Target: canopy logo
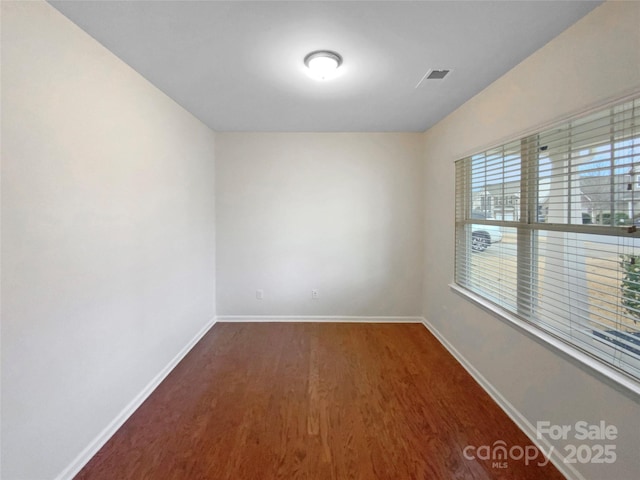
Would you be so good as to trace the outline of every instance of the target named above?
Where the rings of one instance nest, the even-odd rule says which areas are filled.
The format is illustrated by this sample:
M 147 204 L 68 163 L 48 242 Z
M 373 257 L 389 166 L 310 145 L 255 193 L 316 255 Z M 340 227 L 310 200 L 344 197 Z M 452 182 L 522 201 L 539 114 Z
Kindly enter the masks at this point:
M 544 466 L 549 463 L 549 459 L 554 447 L 550 447 L 548 454 L 532 444 L 524 447 L 517 445 L 512 446 L 508 448 L 506 442 L 502 440 L 497 440 L 491 445 L 484 445 L 477 447 L 469 445 L 463 449 L 463 455 L 468 460 L 490 460 L 492 463 L 492 468 L 508 469 L 508 461 L 512 460 L 519 461 L 524 460 L 525 465 L 530 465 Z
M 584 421 L 579 421 L 572 424 L 554 424 L 548 421 L 538 421 L 536 425 L 536 439 L 541 440 L 548 440 L 562 443 L 556 453 L 557 457 L 567 464 L 585 463 L 598 464 L 610 464 L 615 462 L 617 458 L 616 446 L 614 442 L 618 437 L 619 431 L 616 426 L 605 422 L 591 423 Z M 468 445 L 463 450 L 464 459 L 490 461 L 492 468 L 507 469 L 510 461 L 523 461 L 526 466 L 532 465 L 544 466 L 548 464 L 551 456 L 554 452 L 554 446 L 549 446 L 548 451 L 533 445 L 522 446 L 516 445 L 508 447 L 507 443 L 502 440 L 497 440 L 491 445 L 484 445 L 478 446 Z

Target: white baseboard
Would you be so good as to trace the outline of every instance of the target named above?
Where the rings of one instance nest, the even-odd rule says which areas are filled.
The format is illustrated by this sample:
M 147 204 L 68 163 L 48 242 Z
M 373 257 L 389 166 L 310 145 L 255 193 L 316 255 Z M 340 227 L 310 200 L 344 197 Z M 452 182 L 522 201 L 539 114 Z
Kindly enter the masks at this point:
M 216 323 L 216 319 L 212 318 L 191 340 L 143 389 L 102 431 L 55 479 L 62 480 L 72 479 L 88 462 L 150 395 L 175 367 L 210 329 Z
M 346 323 L 350 322 L 371 323 L 422 323 L 424 318 L 416 316 L 323 316 L 303 315 L 299 316 L 287 315 L 282 316 L 262 315 L 222 315 L 216 317 L 216 322 L 333 322 Z
M 431 323 L 422 317 L 422 322 L 425 326 L 456 359 L 474 379 L 489 395 L 498 405 L 514 422 L 541 451 L 546 452 L 552 451 L 550 460 L 555 467 L 569 480 L 585 480 L 584 476 L 577 471 L 573 465 L 564 462 L 564 457 L 558 448 L 552 447 L 551 443 L 544 437 L 538 440 L 536 429 L 533 424 L 516 409 L 483 375 L 447 340 L 440 333 Z

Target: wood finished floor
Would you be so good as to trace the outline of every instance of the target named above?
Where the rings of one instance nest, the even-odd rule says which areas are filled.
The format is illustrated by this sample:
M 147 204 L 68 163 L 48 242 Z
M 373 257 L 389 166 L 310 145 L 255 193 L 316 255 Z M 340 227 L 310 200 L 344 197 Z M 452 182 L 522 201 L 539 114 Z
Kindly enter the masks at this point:
M 564 479 L 550 463 L 544 468 L 509 459 L 507 468 L 492 468 L 492 461 L 468 460 L 463 455 L 464 446 L 490 445 L 501 439 L 509 446 L 531 446 L 531 442 L 431 334 L 420 324 L 276 323 L 217 323 L 78 475 L 76 479 L 190 479 L 239 480 L 298 479 L 389 479 Z

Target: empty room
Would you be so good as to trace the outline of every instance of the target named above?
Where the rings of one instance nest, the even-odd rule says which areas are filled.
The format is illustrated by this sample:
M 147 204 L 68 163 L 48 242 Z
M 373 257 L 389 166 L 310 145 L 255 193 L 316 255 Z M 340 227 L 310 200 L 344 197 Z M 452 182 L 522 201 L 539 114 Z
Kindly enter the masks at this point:
M 3 480 L 444 479 L 556 479 L 634 480 L 640 477 L 640 1 L 137 1 L 0 1 L 1 148 L 1 437 L 0 476 Z

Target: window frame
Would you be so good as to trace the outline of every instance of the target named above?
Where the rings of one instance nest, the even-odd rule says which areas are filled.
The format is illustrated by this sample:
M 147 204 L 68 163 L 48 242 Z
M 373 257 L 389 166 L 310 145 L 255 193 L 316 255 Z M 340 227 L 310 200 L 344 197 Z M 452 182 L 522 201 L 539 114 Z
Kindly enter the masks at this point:
M 640 394 L 640 377 L 621 368 L 579 345 L 568 335 L 557 334 L 532 320 L 533 302 L 528 299 L 528 292 L 537 287 L 538 249 L 536 245 L 536 230 L 640 238 L 640 231 L 629 231 L 627 226 L 568 223 L 543 223 L 539 221 L 537 190 L 538 186 L 539 139 L 553 126 L 569 124 L 574 120 L 640 99 L 640 91 L 630 95 L 567 118 L 550 126 L 541 127 L 495 147 L 463 157 L 455 162 L 471 162 L 474 155 L 485 155 L 489 152 L 512 145 L 519 140 L 521 144 L 520 153 L 520 218 L 512 220 L 490 220 L 472 219 L 473 207 L 472 203 L 473 191 L 471 176 L 471 167 L 467 165 L 464 174 L 468 176 L 463 179 L 464 192 L 459 192 L 459 179 L 456 164 L 455 206 L 455 224 L 454 280 L 448 285 L 452 290 L 497 317 L 510 323 L 575 360 L 636 394 Z M 458 283 L 459 255 L 459 239 L 462 234 L 466 237 L 471 234 L 464 229 L 471 224 L 484 224 L 493 226 L 514 228 L 517 234 L 516 273 L 516 311 L 510 311 L 493 300 L 490 295 L 483 295 Z M 640 174 L 631 179 L 635 186 Z M 640 126 L 636 125 L 633 131 L 640 130 Z M 464 267 L 469 268 L 469 261 Z M 636 133 L 631 134 L 635 139 Z

